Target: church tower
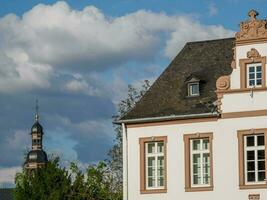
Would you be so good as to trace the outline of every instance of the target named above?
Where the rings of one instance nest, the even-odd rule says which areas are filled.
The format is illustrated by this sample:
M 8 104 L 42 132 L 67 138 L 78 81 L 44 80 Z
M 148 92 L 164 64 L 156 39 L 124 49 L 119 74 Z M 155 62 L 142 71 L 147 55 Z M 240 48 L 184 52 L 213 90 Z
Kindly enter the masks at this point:
M 32 148 L 30 152 L 28 153 L 25 165 L 27 169 L 35 169 L 44 167 L 48 161 L 46 152 L 45 152 L 42 147 L 43 132 L 43 128 L 39 122 L 38 103 L 38 101 L 36 101 L 36 109 L 35 122 L 32 127 L 31 130 L 32 144 Z

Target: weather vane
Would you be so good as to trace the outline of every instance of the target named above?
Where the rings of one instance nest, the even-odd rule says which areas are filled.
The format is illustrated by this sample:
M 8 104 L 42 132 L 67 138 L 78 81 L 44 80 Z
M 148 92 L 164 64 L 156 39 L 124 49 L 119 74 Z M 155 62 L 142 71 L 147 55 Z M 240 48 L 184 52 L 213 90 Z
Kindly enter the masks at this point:
M 35 107 L 36 111 L 35 120 L 38 121 L 39 119 L 39 112 L 38 99 L 36 99 L 36 106 Z

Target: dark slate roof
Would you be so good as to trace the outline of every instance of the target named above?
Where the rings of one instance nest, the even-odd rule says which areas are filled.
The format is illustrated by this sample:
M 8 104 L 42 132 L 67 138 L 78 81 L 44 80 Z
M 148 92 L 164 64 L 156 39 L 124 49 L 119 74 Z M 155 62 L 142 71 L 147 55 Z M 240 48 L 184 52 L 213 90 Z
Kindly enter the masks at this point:
M 222 39 L 187 43 L 184 47 L 146 93 L 131 111 L 126 114 L 121 120 L 137 119 L 144 118 L 162 117 L 176 115 L 185 115 L 192 114 L 211 113 L 215 109 L 213 104 L 216 100 L 216 80 L 223 75 L 228 75 L 232 73 L 231 63 L 233 56 L 234 38 Z M 200 97 L 187 97 L 187 81 L 193 78 L 196 78 L 200 80 Z
M 26 163 L 30 163 L 34 162 L 39 163 L 47 163 L 48 161 L 46 152 L 40 149 L 41 150 L 32 150 L 28 153 Z
M 0 200 L 13 200 L 13 189 L 9 188 L 3 188 L 5 189 L 0 189 Z

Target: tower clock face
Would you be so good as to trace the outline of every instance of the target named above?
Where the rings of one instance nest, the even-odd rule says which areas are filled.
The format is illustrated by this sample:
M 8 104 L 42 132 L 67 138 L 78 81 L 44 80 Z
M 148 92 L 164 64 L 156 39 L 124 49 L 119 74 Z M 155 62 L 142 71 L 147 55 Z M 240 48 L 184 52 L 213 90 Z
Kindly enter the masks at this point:
M 37 128 L 35 127 L 31 130 L 33 131 L 37 131 Z

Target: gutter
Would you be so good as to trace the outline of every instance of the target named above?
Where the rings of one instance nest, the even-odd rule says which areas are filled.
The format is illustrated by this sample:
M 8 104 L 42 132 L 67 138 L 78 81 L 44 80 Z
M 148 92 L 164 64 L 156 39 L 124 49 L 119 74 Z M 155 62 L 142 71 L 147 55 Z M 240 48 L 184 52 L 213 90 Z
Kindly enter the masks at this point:
M 130 124 L 143 123 L 152 122 L 167 121 L 176 120 L 191 119 L 204 118 L 219 117 L 220 115 L 219 113 L 215 112 L 211 113 L 203 113 L 197 114 L 179 115 L 174 115 L 158 117 L 141 118 L 131 119 L 119 120 L 112 122 L 115 124 Z

